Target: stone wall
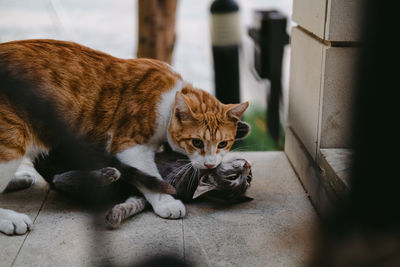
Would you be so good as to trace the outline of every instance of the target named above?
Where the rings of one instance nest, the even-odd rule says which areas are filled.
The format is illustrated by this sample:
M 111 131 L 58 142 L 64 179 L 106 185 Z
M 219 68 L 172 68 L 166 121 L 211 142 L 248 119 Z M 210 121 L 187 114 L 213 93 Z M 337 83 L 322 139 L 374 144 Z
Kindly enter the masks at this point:
M 322 177 L 326 174 L 319 163 L 320 149 L 345 149 L 351 147 L 350 141 L 351 117 L 353 98 L 354 69 L 357 58 L 358 48 L 360 44 L 360 28 L 361 0 L 293 0 L 293 19 L 298 25 L 292 29 L 291 42 L 291 58 L 289 96 L 288 127 L 287 141 L 285 150 L 289 159 L 310 195 L 317 208 L 326 205 L 319 203 L 323 199 L 329 199 L 325 192 L 336 189 L 329 188 L 329 177 Z

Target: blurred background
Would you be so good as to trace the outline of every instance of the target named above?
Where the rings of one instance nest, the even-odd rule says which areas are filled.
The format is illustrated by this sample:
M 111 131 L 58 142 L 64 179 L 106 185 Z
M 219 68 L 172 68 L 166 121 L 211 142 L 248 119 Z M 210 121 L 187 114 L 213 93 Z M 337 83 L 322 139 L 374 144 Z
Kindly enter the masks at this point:
M 73 41 L 121 58 L 136 58 L 138 46 L 138 0 L 34 0 L 0 0 L 0 42 L 23 39 L 46 38 Z M 290 49 L 287 44 L 284 50 L 282 73 L 282 95 L 280 109 L 280 119 L 282 125 L 278 142 L 274 142 L 268 134 L 268 126 L 266 120 L 266 105 L 267 94 L 270 86 L 268 80 L 257 79 L 254 74 L 254 44 L 248 33 L 248 27 L 255 23 L 253 13 L 255 9 L 276 9 L 282 12 L 288 18 L 287 33 L 293 24 L 290 20 L 292 9 L 292 0 L 238 0 L 240 11 L 240 24 L 241 42 L 239 55 L 240 59 L 240 87 L 241 101 L 250 101 L 250 106 L 245 115 L 245 120 L 252 125 L 252 134 L 233 149 L 238 150 L 283 150 L 284 142 L 284 128 L 286 123 L 288 100 L 289 63 Z M 211 0 L 177 1 L 175 30 L 176 34 L 176 40 L 172 58 L 172 65 L 186 80 L 192 82 L 197 87 L 215 94 L 213 61 L 210 28 L 210 12 Z

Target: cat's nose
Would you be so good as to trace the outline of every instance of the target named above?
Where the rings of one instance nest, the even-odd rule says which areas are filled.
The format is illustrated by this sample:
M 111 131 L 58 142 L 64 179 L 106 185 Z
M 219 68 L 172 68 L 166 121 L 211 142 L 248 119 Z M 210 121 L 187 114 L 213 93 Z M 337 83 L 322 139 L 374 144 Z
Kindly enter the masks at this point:
M 246 168 L 250 168 L 251 166 L 251 164 L 247 161 L 245 161 L 244 166 Z
M 211 169 L 216 165 L 214 164 L 210 164 L 204 163 L 204 166 L 209 169 Z

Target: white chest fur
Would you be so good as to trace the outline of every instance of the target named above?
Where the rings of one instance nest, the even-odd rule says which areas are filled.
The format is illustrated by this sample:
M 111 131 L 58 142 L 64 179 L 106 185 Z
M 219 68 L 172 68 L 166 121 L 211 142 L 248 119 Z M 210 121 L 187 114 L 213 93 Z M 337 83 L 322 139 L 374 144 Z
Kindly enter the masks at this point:
M 180 91 L 185 85 L 185 81 L 179 80 L 173 88 L 167 92 L 163 94 L 160 102 L 157 107 L 157 127 L 154 134 L 149 141 L 150 144 L 159 145 L 167 140 L 168 125 L 171 119 L 172 113 L 172 109 L 175 99 L 176 92 Z
M 154 162 L 154 155 L 161 144 L 167 140 L 168 127 L 172 114 L 172 109 L 175 99 L 176 92 L 180 91 L 185 84 L 185 81 L 179 80 L 173 88 L 163 94 L 159 103 L 156 108 L 157 116 L 157 126 L 154 134 L 149 140 L 147 144 L 137 145 L 131 147 L 117 154 L 117 157 L 123 162 L 154 176 L 161 178 Z

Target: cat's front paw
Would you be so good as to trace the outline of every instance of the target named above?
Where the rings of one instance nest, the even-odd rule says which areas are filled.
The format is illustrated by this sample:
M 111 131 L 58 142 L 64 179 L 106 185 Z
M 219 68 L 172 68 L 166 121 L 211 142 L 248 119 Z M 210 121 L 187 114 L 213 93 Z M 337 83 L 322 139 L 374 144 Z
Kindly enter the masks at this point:
M 179 200 L 177 200 L 171 197 L 170 199 L 164 199 L 164 201 L 161 201 L 155 205 L 153 205 L 154 212 L 159 216 L 163 218 L 170 219 L 176 219 L 183 218 L 186 214 L 186 210 L 184 204 Z
M 30 219 L 27 215 L 10 210 L 6 209 L 1 209 L 0 207 L 0 232 L 1 232 L 8 235 L 20 235 L 24 234 L 31 229 L 32 225 L 32 221 Z

